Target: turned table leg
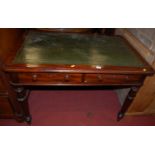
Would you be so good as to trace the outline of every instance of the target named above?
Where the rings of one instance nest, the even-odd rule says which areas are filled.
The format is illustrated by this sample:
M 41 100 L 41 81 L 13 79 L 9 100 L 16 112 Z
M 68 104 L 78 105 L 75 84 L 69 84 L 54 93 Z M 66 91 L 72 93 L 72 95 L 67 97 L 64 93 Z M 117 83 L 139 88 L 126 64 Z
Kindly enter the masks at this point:
M 140 87 L 141 86 L 135 86 L 131 87 L 131 88 L 125 100 L 123 105 L 122 105 L 121 109 L 118 114 L 117 117 L 117 121 L 119 121 L 123 118 L 125 113 L 131 104 L 135 97 Z
M 24 116 L 24 120 L 28 123 L 30 124 L 32 119 L 29 111 L 28 100 L 29 90 L 28 90 L 23 87 L 17 87 L 16 86 L 15 91 L 17 95 L 17 100 L 20 104 L 21 102 L 22 109 L 23 107 Z

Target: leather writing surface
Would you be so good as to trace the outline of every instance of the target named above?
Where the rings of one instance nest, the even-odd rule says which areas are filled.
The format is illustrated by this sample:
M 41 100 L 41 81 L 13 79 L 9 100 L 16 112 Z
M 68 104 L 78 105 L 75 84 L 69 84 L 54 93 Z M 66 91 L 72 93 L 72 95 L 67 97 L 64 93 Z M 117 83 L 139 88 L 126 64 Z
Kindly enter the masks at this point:
M 143 67 L 144 65 L 140 58 L 136 55 L 134 51 L 129 47 L 123 39 L 119 37 L 103 36 L 88 35 L 72 34 L 63 34 L 46 32 L 42 32 L 30 31 L 26 38 L 22 47 L 18 52 L 13 62 L 15 64 L 60 64 L 91 65 L 99 65 L 106 66 L 104 65 L 117 66 L 128 66 Z

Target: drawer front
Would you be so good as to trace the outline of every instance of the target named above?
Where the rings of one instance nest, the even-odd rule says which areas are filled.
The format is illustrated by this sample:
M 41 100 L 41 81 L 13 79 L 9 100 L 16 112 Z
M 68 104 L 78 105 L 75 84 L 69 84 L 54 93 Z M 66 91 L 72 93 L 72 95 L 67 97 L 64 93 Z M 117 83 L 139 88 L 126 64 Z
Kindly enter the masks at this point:
M 141 79 L 144 78 L 140 75 L 123 75 L 105 74 L 98 74 L 94 73 L 89 74 L 85 73 L 81 74 L 77 73 L 19 73 L 15 74 L 12 74 L 11 79 L 14 84 L 31 85 L 62 85 L 60 84 L 68 85 L 66 84 L 72 85 L 70 84 L 77 85 L 96 85 L 94 84 L 100 85 L 98 84 L 105 85 L 127 85 L 138 84 L 142 83 L 143 80 Z
M 86 74 L 85 77 L 84 83 L 94 83 L 98 84 L 96 83 L 107 84 L 133 84 L 140 83 L 142 80 L 142 76 L 140 75 L 122 75 L 106 74 Z
M 72 73 L 74 74 L 66 73 L 67 74 L 63 73 L 19 73 L 17 76 L 17 77 L 14 82 L 16 83 L 16 80 L 18 80 L 18 83 L 31 84 L 31 83 L 34 84 L 72 84 L 81 83 L 81 74 L 78 74 L 74 73 L 76 74 Z

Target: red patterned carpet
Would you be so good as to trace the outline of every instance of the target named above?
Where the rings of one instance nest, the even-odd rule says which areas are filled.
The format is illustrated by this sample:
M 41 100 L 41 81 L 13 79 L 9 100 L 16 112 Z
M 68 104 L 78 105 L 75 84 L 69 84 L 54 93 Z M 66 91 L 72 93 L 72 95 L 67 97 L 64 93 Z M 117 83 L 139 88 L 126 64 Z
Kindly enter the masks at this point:
M 155 125 L 155 116 L 125 116 L 125 118 L 119 122 L 116 121 L 116 117 L 117 113 L 120 108 L 120 103 L 119 105 L 118 99 L 114 91 L 94 90 L 66 90 L 68 91 L 62 90 L 53 90 L 51 91 L 32 91 L 29 98 L 30 110 L 33 118 L 32 122 L 32 126 L 106 126 L 118 126 L 123 125 L 127 126 L 134 125 Z M 8 119 L 9 120 L 0 120 L 0 125 L 16 126 L 20 126 L 27 125 L 26 123 L 18 123 L 14 120 Z

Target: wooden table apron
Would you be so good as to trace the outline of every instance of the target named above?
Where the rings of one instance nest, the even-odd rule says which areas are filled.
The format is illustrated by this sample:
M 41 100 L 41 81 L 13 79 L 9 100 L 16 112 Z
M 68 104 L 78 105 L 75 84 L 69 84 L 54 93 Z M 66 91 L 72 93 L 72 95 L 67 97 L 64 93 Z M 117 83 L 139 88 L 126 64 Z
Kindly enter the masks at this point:
M 123 38 L 117 37 L 110 37 L 98 36 L 75 34 L 59 34 L 31 31 L 25 36 L 25 41 L 21 44 L 17 44 L 17 50 L 10 55 L 7 59 L 5 64 L 4 69 L 8 77 L 10 85 L 14 88 L 18 102 L 20 102 L 23 107 L 24 111 L 23 119 L 28 122 L 31 122 L 31 116 L 29 110 L 28 103 L 29 87 L 34 86 L 95 86 L 103 86 L 124 87 L 129 87 L 130 90 L 117 116 L 117 120 L 122 119 L 124 115 L 131 103 L 139 89 L 142 85 L 146 76 L 151 75 L 155 72 L 152 69 L 136 52 Z

